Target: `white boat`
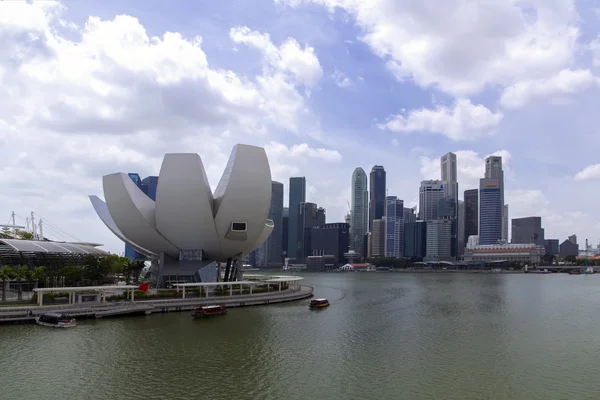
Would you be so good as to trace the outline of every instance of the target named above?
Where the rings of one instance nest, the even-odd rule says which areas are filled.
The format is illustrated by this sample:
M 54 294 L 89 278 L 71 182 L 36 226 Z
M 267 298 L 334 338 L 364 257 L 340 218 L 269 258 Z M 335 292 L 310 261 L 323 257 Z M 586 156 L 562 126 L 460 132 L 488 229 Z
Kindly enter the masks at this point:
M 68 328 L 76 326 L 76 319 L 67 317 L 69 316 L 58 313 L 45 313 L 35 318 L 35 322 L 39 325 L 58 328 Z

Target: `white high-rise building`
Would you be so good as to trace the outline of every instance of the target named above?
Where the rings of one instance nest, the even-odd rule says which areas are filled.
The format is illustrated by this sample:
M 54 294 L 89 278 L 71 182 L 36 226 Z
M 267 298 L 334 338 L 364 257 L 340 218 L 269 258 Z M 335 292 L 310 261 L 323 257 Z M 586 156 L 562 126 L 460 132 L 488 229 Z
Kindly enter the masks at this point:
M 441 157 L 440 161 L 441 165 L 441 180 L 444 181 L 445 189 L 445 194 L 446 198 L 450 198 L 454 199 L 458 202 L 458 192 L 457 169 L 457 157 L 455 153 L 449 152 Z
M 354 171 L 352 175 L 351 189 L 352 193 L 351 202 L 351 210 L 350 215 L 351 219 L 350 226 L 350 249 L 362 255 L 366 255 L 365 243 L 365 239 L 368 229 L 368 211 L 369 207 L 367 175 L 362 168 L 358 167 Z
M 438 208 L 439 200 L 444 198 L 445 196 L 444 182 L 440 180 L 426 180 L 421 182 L 419 193 L 419 220 L 427 221 L 436 220 L 438 217 Z

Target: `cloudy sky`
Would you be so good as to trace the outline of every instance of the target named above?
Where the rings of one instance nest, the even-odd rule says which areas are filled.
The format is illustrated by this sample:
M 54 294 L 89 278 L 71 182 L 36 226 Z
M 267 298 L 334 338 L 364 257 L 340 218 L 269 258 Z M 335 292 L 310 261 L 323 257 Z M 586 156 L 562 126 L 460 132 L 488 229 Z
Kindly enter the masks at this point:
M 420 180 L 439 177 L 439 156 L 449 151 L 457 152 L 460 191 L 475 187 L 483 173 L 483 158 L 494 153 L 504 156 L 506 197 L 512 217 L 542 215 L 547 238 L 565 239 L 572 232 L 596 245 L 600 239 L 598 202 L 600 177 L 600 98 L 600 6 L 596 1 L 548 0 L 322 0 L 132 1 L 22 2 L 0 1 L 0 223 L 7 222 L 12 211 L 23 218 L 33 211 L 45 218 L 49 238 L 98 241 L 115 253 L 124 249 L 95 215 L 86 195 L 102 193 L 102 175 L 115 172 L 138 172 L 143 176 L 158 174 L 164 152 L 196 152 L 201 155 L 214 189 L 235 142 L 265 146 L 274 178 L 287 185 L 289 176 L 307 176 L 308 200 L 326 208 L 328 222 L 341 221 L 347 210 L 352 170 L 359 165 L 368 172 L 375 163 L 386 167 L 389 193 L 416 205 Z

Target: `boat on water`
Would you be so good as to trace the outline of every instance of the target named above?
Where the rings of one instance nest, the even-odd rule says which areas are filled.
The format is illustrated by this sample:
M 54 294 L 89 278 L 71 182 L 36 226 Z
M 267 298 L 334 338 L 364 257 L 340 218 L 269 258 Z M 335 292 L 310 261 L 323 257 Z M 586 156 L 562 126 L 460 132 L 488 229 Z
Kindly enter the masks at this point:
M 226 307 L 221 305 L 209 305 L 207 306 L 201 306 L 197 308 L 191 313 L 194 318 L 206 318 L 214 316 L 226 315 L 227 311 Z
M 67 316 L 63 314 L 57 313 L 45 313 L 35 318 L 35 322 L 39 325 L 50 327 L 61 328 L 68 328 L 76 326 L 76 319 Z
M 570 275 L 581 275 L 582 272 L 579 270 L 571 270 L 567 273 Z
M 315 299 L 310 301 L 309 308 L 312 309 L 321 309 L 329 306 L 330 304 L 326 298 L 318 298 L 320 299 Z

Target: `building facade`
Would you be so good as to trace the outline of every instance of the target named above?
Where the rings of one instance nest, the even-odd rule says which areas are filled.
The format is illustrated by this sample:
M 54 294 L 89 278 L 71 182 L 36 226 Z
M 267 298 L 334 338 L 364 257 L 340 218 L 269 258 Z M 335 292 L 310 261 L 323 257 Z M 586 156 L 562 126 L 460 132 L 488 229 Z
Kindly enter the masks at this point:
M 405 222 L 404 227 L 404 257 L 415 260 L 423 260 L 426 256 L 427 234 L 427 225 L 425 221 L 417 221 L 413 222 Z
M 486 158 L 485 163 L 485 173 L 484 178 L 480 179 L 479 196 L 479 240 L 481 245 L 488 245 L 497 244 L 505 238 L 506 228 L 504 193 L 504 176 L 502 166 L 502 157 L 498 156 L 491 156 Z
M 385 218 L 381 218 L 373 221 L 373 226 L 370 238 L 371 238 L 371 252 L 370 256 L 374 258 L 385 257 Z
M 560 244 L 559 249 L 559 256 L 560 258 L 564 258 L 569 256 L 573 256 L 577 257 L 579 254 L 579 246 L 571 240 L 568 239 L 566 240 Z
M 469 236 L 475 236 L 479 234 L 479 189 L 472 189 L 470 190 L 465 190 L 464 192 L 465 214 L 464 219 L 465 223 L 464 236 L 464 243 L 467 243 Z
M 311 244 L 312 239 L 311 236 L 313 227 L 321 225 L 320 223 L 319 209 L 315 203 L 306 202 L 304 203 L 300 203 L 299 208 L 299 213 L 298 230 L 297 234 L 298 240 L 297 249 L 296 262 L 303 262 L 307 256 L 311 255 L 312 251 Z
M 384 216 L 385 212 L 386 182 L 386 172 L 383 166 L 374 165 L 370 173 L 369 204 L 369 231 L 372 231 L 373 220 L 380 219 Z
M 447 239 L 451 237 L 452 223 L 450 220 L 434 220 L 432 221 L 427 221 L 426 234 L 426 254 L 425 261 L 452 261 L 451 248 L 451 241 Z
M 300 210 L 300 204 L 306 202 L 306 181 L 305 177 L 291 177 L 289 181 L 289 200 L 288 239 L 287 251 L 289 259 L 290 258 L 298 259 L 303 257 L 302 251 L 299 247 L 302 238 L 302 234 L 299 235 L 299 232 L 304 232 L 299 228 Z
M 440 180 L 426 180 L 421 182 L 419 193 L 419 210 L 418 219 L 420 220 L 429 221 L 436 220 L 438 216 L 438 202 L 445 197 L 444 183 Z
M 335 264 L 337 266 L 344 263 L 344 253 L 348 252 L 350 240 L 350 226 L 345 223 L 331 223 L 313 227 L 311 234 L 311 256 L 332 256 Z
M 158 176 L 151 176 L 141 179 L 138 173 L 127 173 L 130 178 L 143 193 L 147 196 L 154 201 L 156 201 L 156 193 L 158 182 Z M 142 254 L 137 251 L 130 245 L 126 243 L 125 248 L 124 255 L 131 260 L 142 260 L 148 258 Z
M 544 230 L 542 227 L 542 221 L 541 217 L 527 217 L 523 218 L 516 218 L 511 220 L 511 243 L 518 244 L 533 243 L 540 246 L 545 246 Z
M 546 239 L 544 242 L 545 250 L 545 254 L 549 254 L 551 255 L 558 256 L 560 249 L 559 239 Z
M 368 202 L 368 187 L 367 176 L 363 168 L 357 167 L 352 174 L 351 189 L 352 196 L 351 199 L 351 221 L 350 225 L 351 237 L 351 249 L 362 255 L 366 255 L 366 250 L 364 244 L 366 235 L 368 231 L 368 213 L 369 209 Z
M 440 160 L 441 166 L 441 179 L 444 183 L 445 193 L 444 197 L 454 199 L 456 203 L 458 200 L 458 191 L 457 168 L 457 155 L 451 152 L 442 156 Z
M 385 247 L 384 251 L 386 257 L 393 257 L 398 258 L 403 257 L 404 229 L 404 205 L 403 200 L 398 199 L 396 196 L 386 196 L 385 219 Z
M 261 267 L 271 267 L 282 266 L 282 250 L 283 228 L 283 214 L 284 192 L 284 187 L 282 183 L 274 181 L 272 183 L 272 193 L 269 214 L 269 218 L 273 221 L 274 225 L 273 232 L 261 246 L 256 249 L 255 258 L 255 265 Z
M 282 262 L 288 256 L 289 228 L 289 207 L 284 207 L 282 214 Z
M 484 245 L 477 245 L 472 248 L 467 248 L 464 257 L 464 262 L 491 262 L 498 261 L 517 262 L 530 265 L 535 264 L 540 264 L 544 251 L 544 247 L 532 243 L 528 244 L 506 244 Z

